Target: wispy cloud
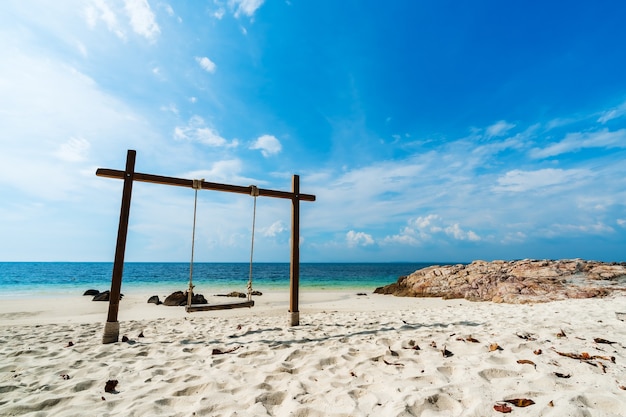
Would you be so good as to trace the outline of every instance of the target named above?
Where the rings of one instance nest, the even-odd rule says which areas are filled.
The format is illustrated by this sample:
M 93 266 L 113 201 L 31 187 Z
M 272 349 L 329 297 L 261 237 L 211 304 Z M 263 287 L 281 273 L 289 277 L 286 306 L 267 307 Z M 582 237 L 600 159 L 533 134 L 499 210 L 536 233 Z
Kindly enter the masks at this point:
M 201 179 L 205 179 L 208 181 L 242 181 L 243 162 L 239 159 L 230 159 L 226 160 L 221 160 L 213 163 L 209 169 L 196 170 L 187 172 L 182 174 L 183 178 Z
M 213 15 L 216 19 L 221 20 L 225 14 L 226 12 L 224 8 L 223 7 L 219 7 L 214 13 L 213 11 Z
M 603 112 L 602 115 L 598 118 L 598 122 L 604 124 L 611 120 L 626 116 L 626 101 L 619 106 L 613 109 L 608 110 Z
M 579 151 L 588 148 L 626 148 L 626 129 L 622 129 L 615 131 L 610 131 L 606 128 L 598 131 L 588 132 L 580 132 L 568 133 L 563 140 L 559 142 L 544 148 L 536 148 L 531 151 L 530 155 L 534 158 L 547 158 L 571 152 Z
M 149 40 L 154 41 L 160 33 L 160 29 L 155 19 L 155 16 L 146 0 L 125 0 L 125 10 L 130 20 L 131 26 L 134 32 L 144 37 Z
M 583 169 L 571 169 L 567 170 L 559 169 L 547 168 L 532 171 L 516 170 L 509 171 L 497 179 L 498 185 L 493 187 L 493 190 L 497 192 L 526 192 L 543 188 L 564 184 L 568 184 L 572 185 L 593 175 L 590 171 Z
M 233 11 L 234 9 L 234 15 L 238 18 L 242 14 L 243 14 L 251 18 L 255 13 L 262 5 L 264 2 L 264 0 L 229 0 L 228 4 Z
M 174 139 L 181 141 L 185 141 L 196 142 L 213 147 L 238 147 L 238 141 L 236 140 L 229 141 L 222 137 L 217 130 L 212 127 L 207 126 L 203 118 L 199 116 L 193 116 L 186 125 L 174 127 Z
M 64 161 L 71 162 L 78 162 L 85 161 L 87 158 L 88 152 L 90 148 L 90 144 L 89 141 L 81 137 L 77 138 L 73 137 L 67 141 L 61 144 L 58 149 L 54 154 L 55 156 Z
M 206 72 L 213 73 L 215 72 L 217 67 L 215 63 L 207 57 L 195 57 L 196 61 Z
M 282 146 L 280 142 L 275 136 L 266 134 L 259 137 L 250 145 L 250 149 L 260 150 L 263 156 L 266 157 L 280 153 L 282 149 Z
M 88 4 L 85 9 L 85 16 L 88 26 L 93 29 L 97 26 L 98 21 L 103 21 L 109 31 L 115 34 L 119 39 L 126 39 L 126 36 L 120 25 L 116 14 L 108 5 L 105 0 L 92 0 L 91 4 Z
M 485 131 L 486 138 L 490 138 L 502 136 L 515 127 L 515 124 L 509 123 L 503 120 L 501 120 L 492 125 L 488 126 Z
M 88 26 L 93 29 L 97 26 L 98 22 L 102 21 L 110 32 L 114 33 L 117 37 L 123 40 L 127 39 L 126 29 L 128 29 L 128 24 L 133 32 L 153 42 L 156 40 L 160 33 L 160 28 L 156 21 L 155 16 L 147 0 L 124 0 L 123 13 L 118 6 L 117 9 L 108 2 L 104 0 L 92 0 L 85 6 L 84 13 L 85 19 Z M 122 23 L 123 19 L 118 18 L 120 13 L 125 14 L 128 19 L 127 23 Z

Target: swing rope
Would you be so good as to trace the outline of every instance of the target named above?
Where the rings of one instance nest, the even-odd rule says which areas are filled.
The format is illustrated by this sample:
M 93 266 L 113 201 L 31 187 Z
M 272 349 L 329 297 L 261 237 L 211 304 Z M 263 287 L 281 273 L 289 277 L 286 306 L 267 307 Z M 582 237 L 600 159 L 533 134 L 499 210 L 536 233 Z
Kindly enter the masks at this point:
M 192 303 L 192 295 L 194 286 L 193 283 L 193 274 L 194 258 L 195 236 L 196 225 L 197 205 L 197 200 L 198 190 L 202 188 L 201 184 L 205 179 L 199 179 L 201 180 L 193 179 L 193 188 L 195 192 L 194 199 L 193 225 L 192 230 L 191 255 L 189 280 L 188 297 L 187 304 L 189 307 Z
M 254 198 L 253 211 L 252 227 L 251 240 L 250 261 L 249 270 L 249 277 L 247 285 L 247 297 L 248 301 L 251 301 L 252 294 L 253 272 L 253 256 L 254 250 L 255 230 L 257 198 L 259 195 L 259 191 L 257 187 L 251 184 L 251 194 Z

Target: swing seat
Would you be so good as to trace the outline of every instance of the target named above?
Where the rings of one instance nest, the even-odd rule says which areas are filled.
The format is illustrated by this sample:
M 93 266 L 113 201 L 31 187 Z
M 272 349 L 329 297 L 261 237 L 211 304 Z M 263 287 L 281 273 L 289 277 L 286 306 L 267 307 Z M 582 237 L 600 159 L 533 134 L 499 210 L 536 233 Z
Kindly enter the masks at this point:
M 186 312 L 190 313 L 193 312 L 205 311 L 222 310 L 228 309 L 243 308 L 247 307 L 249 308 L 254 306 L 254 300 L 248 300 L 250 301 L 228 303 L 212 304 L 192 304 L 186 306 Z

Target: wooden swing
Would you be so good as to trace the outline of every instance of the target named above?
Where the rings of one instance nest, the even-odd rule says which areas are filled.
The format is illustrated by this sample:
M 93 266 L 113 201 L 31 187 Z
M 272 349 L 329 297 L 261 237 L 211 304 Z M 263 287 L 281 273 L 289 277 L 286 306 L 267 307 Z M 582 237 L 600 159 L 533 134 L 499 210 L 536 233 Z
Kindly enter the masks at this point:
M 125 171 L 105 168 L 98 168 L 96 172 L 97 176 L 119 179 L 123 179 L 123 186 L 119 222 L 112 275 L 109 307 L 102 340 L 104 344 L 117 342 L 119 338 L 119 327 L 118 316 L 127 236 L 133 183 L 140 182 L 218 191 L 245 194 L 253 194 L 255 187 L 246 187 L 235 185 L 184 179 L 144 173 L 135 172 L 136 150 L 127 150 Z M 316 201 L 315 195 L 300 193 L 299 175 L 292 175 L 292 192 L 266 189 L 257 189 L 257 196 L 271 197 L 290 200 L 292 208 L 291 223 L 291 242 L 289 303 L 290 325 L 295 326 L 299 325 L 299 273 L 300 260 L 299 247 L 300 201 Z M 250 300 L 243 303 L 234 303 L 229 307 L 222 306 L 216 309 L 244 307 L 251 307 L 254 303 Z M 200 311 L 211 310 L 211 306 L 201 305 Z
M 247 307 L 249 308 L 254 306 L 254 302 L 252 298 L 253 266 L 254 239 L 256 215 L 256 204 L 259 193 L 257 186 L 251 185 L 251 196 L 254 198 L 251 241 L 249 274 L 247 286 L 247 300 L 243 302 L 235 302 L 215 304 L 192 304 L 193 278 L 195 236 L 197 209 L 197 198 L 198 190 L 202 188 L 201 185 L 204 179 L 197 180 L 193 179 L 193 187 L 195 192 L 194 199 L 194 208 L 192 234 L 191 255 L 189 280 L 188 297 L 187 304 L 185 310 L 189 313 L 193 312 L 208 311 L 241 308 Z

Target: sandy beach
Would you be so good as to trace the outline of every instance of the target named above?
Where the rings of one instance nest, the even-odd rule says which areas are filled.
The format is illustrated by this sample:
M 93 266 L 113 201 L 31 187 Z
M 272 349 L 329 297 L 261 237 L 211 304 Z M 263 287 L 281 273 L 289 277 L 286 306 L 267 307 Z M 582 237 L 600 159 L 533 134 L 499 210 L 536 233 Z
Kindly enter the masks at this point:
M 300 298 L 300 326 L 288 327 L 288 292 L 275 291 L 256 298 L 255 308 L 187 314 L 182 308 L 146 304 L 147 296 L 130 294 L 120 302 L 120 332 L 128 341 L 105 345 L 101 343 L 108 303 L 91 302 L 89 297 L 50 298 L 34 300 L 3 300 L 0 304 L 0 416 L 28 415 L 35 416 L 493 416 L 509 411 L 514 416 L 624 416 L 626 408 L 626 322 L 619 320 L 615 312 L 626 312 L 626 296 L 519 305 L 418 298 L 407 298 L 342 291 L 302 291 Z M 105 393 L 105 383 L 116 380 L 116 386 Z

